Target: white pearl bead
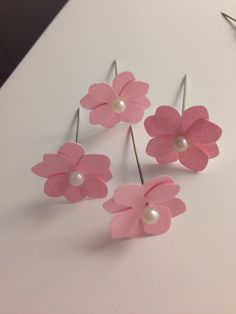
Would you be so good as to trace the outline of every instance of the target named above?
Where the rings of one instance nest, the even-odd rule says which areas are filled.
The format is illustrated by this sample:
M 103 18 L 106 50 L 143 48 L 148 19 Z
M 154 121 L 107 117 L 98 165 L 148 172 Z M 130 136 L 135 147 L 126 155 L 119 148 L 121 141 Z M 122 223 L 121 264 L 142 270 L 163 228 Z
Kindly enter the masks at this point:
M 83 176 L 80 172 L 76 170 L 76 171 L 71 172 L 69 175 L 69 181 L 72 186 L 80 186 L 82 185 L 84 181 L 84 177 Z
M 147 207 L 146 208 L 143 215 L 143 219 L 145 223 L 149 224 L 153 224 L 157 222 L 159 218 L 159 216 L 160 216 L 158 212 L 155 208 Z
M 119 100 L 115 101 L 112 105 L 112 109 L 115 113 L 119 113 L 123 112 L 126 108 L 126 103 L 122 100 Z
M 183 137 L 179 137 L 175 140 L 174 145 L 174 146 L 177 152 L 182 152 L 186 150 L 187 150 L 188 147 L 188 143 L 186 138 Z

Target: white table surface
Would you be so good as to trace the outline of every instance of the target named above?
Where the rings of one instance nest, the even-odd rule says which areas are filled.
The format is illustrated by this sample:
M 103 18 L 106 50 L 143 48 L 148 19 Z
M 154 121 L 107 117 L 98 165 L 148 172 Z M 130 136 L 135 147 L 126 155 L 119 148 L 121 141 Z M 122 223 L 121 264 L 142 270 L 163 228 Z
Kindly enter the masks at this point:
M 149 0 L 145 1 L 135 0 L 71 0 L 44 33 L 0 91 L 0 131 L 1 137 L 0 192 L 0 314 L 236 314 L 236 189 L 235 185 L 236 157 L 236 30 L 220 16 L 220 10 L 236 17 L 236 4 L 234 0 L 165 1 Z M 207 106 L 212 120 L 223 127 L 223 136 L 219 143 L 221 152 L 219 158 L 212 160 L 204 173 L 196 174 L 185 170 L 178 165 L 160 167 L 144 152 L 148 137 L 145 133 L 142 122 L 134 128 L 138 149 L 146 180 L 162 174 L 172 175 L 182 186 L 181 195 L 188 207 L 188 211 L 173 221 L 172 229 L 163 236 L 134 239 L 129 241 L 112 241 L 108 233 L 111 216 L 101 208 L 104 200 L 92 200 L 70 205 L 62 199 L 50 199 L 43 194 L 43 179 L 35 176 L 30 171 L 31 166 L 40 161 L 43 153 L 55 151 L 65 141 L 74 139 L 75 128 L 73 121 L 79 99 L 85 95 L 90 84 L 111 79 L 110 67 L 114 57 L 120 61 L 120 70 L 132 70 L 139 79 L 148 81 L 151 86 L 149 96 L 153 103 L 146 115 L 152 114 L 160 104 L 177 105 L 180 109 L 181 99 L 175 99 L 182 78 L 186 72 L 189 77 L 187 99 L 187 106 L 199 104 Z M 127 124 L 108 130 L 88 124 L 88 111 L 82 109 L 81 142 L 89 152 L 105 153 L 111 157 L 114 177 L 109 185 L 110 193 L 120 184 L 139 181 L 132 148 L 127 138 Z

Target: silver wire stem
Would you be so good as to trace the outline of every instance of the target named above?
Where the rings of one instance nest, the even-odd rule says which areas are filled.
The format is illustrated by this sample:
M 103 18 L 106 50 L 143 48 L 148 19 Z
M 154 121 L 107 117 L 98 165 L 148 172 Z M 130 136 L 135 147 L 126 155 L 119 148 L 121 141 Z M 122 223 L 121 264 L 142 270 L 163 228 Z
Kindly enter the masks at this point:
M 118 74 L 118 66 L 117 61 L 115 58 L 113 65 L 114 63 L 115 75 L 116 77 Z
M 75 142 L 78 143 L 79 141 L 79 128 L 80 114 L 80 108 L 78 108 L 76 114 L 76 133 Z
M 232 20 L 232 21 L 236 22 L 236 19 L 232 17 L 225 13 L 221 12 L 221 15 L 226 19 Z
M 187 73 L 184 77 L 183 82 L 183 98 L 182 109 L 182 113 L 185 111 L 186 103 L 187 85 Z

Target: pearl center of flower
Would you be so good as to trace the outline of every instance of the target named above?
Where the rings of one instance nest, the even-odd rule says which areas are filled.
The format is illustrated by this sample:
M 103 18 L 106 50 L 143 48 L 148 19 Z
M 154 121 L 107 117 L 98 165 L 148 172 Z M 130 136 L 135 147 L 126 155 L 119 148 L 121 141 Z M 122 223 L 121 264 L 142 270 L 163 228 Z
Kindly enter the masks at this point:
M 174 147 L 177 152 L 184 152 L 186 149 L 187 151 L 188 145 L 187 139 L 181 136 L 177 138 L 176 138 L 174 142 Z
M 155 208 L 147 206 L 143 214 L 143 219 L 145 223 L 149 224 L 153 224 L 157 222 L 160 216 L 158 212 Z
M 77 187 L 82 185 L 84 181 L 84 177 L 79 171 L 75 170 L 70 173 L 68 178 L 70 183 L 72 186 L 76 186 Z
M 116 101 L 112 103 L 112 109 L 115 113 L 119 113 L 123 112 L 126 108 L 126 104 L 121 98 L 120 100 L 116 100 Z

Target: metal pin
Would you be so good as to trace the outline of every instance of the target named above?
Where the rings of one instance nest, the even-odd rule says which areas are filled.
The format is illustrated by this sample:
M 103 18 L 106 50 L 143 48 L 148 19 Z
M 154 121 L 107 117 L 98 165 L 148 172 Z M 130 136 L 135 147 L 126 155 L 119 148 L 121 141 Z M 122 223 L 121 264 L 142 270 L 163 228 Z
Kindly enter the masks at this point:
M 140 178 L 141 183 L 144 184 L 144 179 L 141 168 L 137 152 L 137 150 L 134 137 L 133 129 L 131 125 L 130 126 L 129 131 L 130 131 L 133 147 L 134 149 L 135 157 L 137 165 Z
M 185 111 L 186 103 L 187 85 L 187 74 L 186 74 L 183 79 L 183 96 L 182 109 L 182 113 Z
M 221 12 L 221 14 L 225 19 L 232 20 L 232 21 L 236 22 L 236 19 L 230 16 L 225 13 Z
M 78 143 L 79 141 L 79 128 L 80 114 L 80 108 L 78 108 L 76 114 L 76 133 L 75 142 Z
M 113 63 L 115 71 L 115 76 L 119 75 L 118 74 L 118 66 L 116 58 Z

